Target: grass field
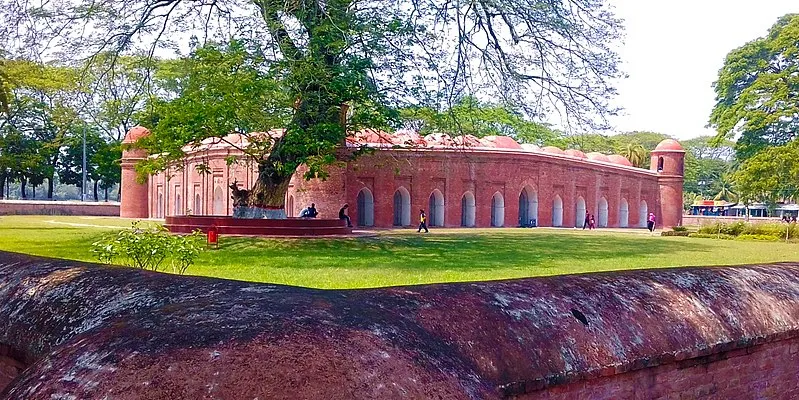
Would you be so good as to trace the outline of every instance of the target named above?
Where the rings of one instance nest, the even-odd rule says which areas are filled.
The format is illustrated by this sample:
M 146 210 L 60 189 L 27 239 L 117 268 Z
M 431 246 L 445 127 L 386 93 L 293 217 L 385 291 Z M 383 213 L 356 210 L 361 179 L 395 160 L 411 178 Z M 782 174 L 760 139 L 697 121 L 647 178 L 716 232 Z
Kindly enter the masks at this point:
M 186 274 L 322 288 L 353 288 L 443 282 L 485 280 L 630 269 L 701 265 L 724 265 L 799 260 L 799 244 L 793 244 L 650 236 L 647 231 L 634 230 L 622 232 L 600 230 L 589 232 L 580 230 L 539 228 L 535 229 L 435 229 L 426 235 L 418 235 L 415 230 L 380 231 L 375 236 L 343 239 L 304 239 L 282 240 L 251 238 L 221 237 L 219 249 L 204 252 Z M 0 250 L 96 262 L 89 251 L 91 243 L 107 232 L 129 227 L 132 221 L 117 218 L 35 216 L 1 216 L 0 221 Z

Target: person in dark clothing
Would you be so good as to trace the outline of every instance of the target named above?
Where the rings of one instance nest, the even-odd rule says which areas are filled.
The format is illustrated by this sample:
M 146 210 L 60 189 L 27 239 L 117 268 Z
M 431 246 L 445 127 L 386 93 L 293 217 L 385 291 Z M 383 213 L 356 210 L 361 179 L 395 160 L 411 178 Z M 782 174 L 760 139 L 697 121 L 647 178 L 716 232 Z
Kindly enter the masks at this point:
M 647 224 L 647 227 L 650 232 L 653 232 L 655 229 L 656 221 L 656 217 L 654 213 L 649 213 Z
M 318 212 L 315 207 L 315 203 L 312 203 L 310 207 L 306 208 L 301 211 L 300 216 L 302 218 L 316 218 L 318 214 Z
M 346 220 L 347 224 L 348 227 L 352 227 L 351 221 L 349 216 L 346 213 L 349 206 L 345 203 L 339 212 L 339 219 L 344 220 Z
M 420 210 L 420 223 L 417 232 L 418 234 L 423 228 L 425 231 L 425 233 L 429 233 L 429 231 L 427 227 L 427 222 L 426 224 L 427 219 L 424 210 Z
M 593 215 L 590 215 L 589 220 L 589 230 L 592 230 L 596 228 L 595 219 Z
M 584 219 L 584 224 L 582 229 L 585 230 L 588 226 L 589 228 L 590 220 L 590 215 L 588 211 L 586 211 Z

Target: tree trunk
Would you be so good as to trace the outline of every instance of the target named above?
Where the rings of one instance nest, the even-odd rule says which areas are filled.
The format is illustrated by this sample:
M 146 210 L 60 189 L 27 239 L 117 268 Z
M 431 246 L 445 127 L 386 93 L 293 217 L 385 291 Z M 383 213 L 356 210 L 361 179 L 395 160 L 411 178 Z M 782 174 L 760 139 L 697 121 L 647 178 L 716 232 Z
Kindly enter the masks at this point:
M 20 187 L 21 199 L 27 199 L 27 194 L 26 189 L 27 181 L 25 177 L 21 177 L 20 182 Z
M 7 176 L 3 174 L 4 175 L 0 175 L 0 199 L 5 199 L 6 195 L 6 191 L 5 191 L 7 180 Z
M 96 180 L 95 179 L 93 187 L 94 201 L 96 202 L 100 201 L 98 199 L 98 181 Z
M 36 189 L 37 185 L 33 184 L 35 185 L 32 185 L 32 193 L 33 199 L 36 199 Z
M 106 186 L 104 189 L 104 201 L 107 202 L 108 202 L 108 196 L 109 188 Z
M 52 176 L 47 178 L 48 182 L 47 195 L 47 199 L 51 199 L 53 198 L 54 186 L 54 176 L 53 178 Z

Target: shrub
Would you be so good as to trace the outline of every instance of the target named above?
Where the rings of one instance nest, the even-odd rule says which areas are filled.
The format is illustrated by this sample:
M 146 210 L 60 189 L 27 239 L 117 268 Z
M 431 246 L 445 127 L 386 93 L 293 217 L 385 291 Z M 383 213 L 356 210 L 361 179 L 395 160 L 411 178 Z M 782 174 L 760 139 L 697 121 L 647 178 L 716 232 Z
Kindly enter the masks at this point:
M 731 235 L 721 233 L 723 234 L 714 233 L 716 234 L 700 233 L 690 233 L 688 236 L 692 238 L 706 238 L 715 239 L 732 240 L 736 237 Z
M 683 226 L 676 226 L 671 229 L 675 232 L 685 232 L 689 229 L 687 227 Z
M 690 232 L 684 231 L 663 231 L 662 233 L 661 231 L 661 236 L 681 236 L 686 237 L 690 235 Z
M 769 235 L 755 234 L 743 234 L 736 237 L 735 240 L 750 241 L 769 241 L 774 242 L 782 240 L 777 237 Z
M 712 223 L 714 224 L 705 225 L 701 226 L 698 230 L 699 235 L 700 234 L 717 234 L 720 232 L 722 224 L 718 223 Z
M 193 264 L 203 247 L 202 233 L 198 231 L 184 236 L 170 234 L 163 226 L 151 227 L 144 226 L 139 220 L 132 224 L 132 229 L 120 231 L 114 234 L 108 234 L 92 244 L 92 251 L 101 263 L 110 264 L 117 262 L 123 265 L 155 271 L 159 270 L 165 260 L 169 259 L 173 272 L 183 274 L 189 266 Z

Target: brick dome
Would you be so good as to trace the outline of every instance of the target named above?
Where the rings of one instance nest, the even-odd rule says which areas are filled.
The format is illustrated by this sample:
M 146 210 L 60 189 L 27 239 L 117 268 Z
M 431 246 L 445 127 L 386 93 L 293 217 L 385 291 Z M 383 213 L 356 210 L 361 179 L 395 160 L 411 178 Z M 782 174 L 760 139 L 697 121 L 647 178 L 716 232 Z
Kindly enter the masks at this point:
M 135 126 L 128 131 L 122 143 L 125 144 L 131 144 L 137 141 L 142 138 L 150 135 L 150 130 L 144 127 L 140 126 Z
M 423 138 L 425 142 L 429 145 L 444 146 L 453 146 L 454 142 L 451 136 L 445 133 L 436 132 L 427 135 Z
M 579 150 L 573 149 L 566 149 L 564 153 L 569 156 L 577 158 L 583 158 L 583 159 L 587 158 L 586 154 Z
M 658 144 L 654 151 L 684 151 L 684 150 L 680 143 L 673 139 L 665 139 Z
M 469 134 L 464 135 L 460 135 L 453 138 L 453 142 L 454 142 L 456 146 L 471 147 L 479 147 L 483 145 L 478 138 L 474 136 Z
M 561 149 L 557 147 L 553 146 L 546 146 L 541 149 L 542 151 L 553 154 L 565 154 L 565 152 Z
M 608 162 L 609 162 L 609 158 L 605 155 L 601 153 L 595 152 L 591 152 L 587 154 L 586 155 L 589 160 L 597 161 Z
M 631 162 L 625 157 L 621 155 L 615 154 L 607 157 L 609 161 L 610 162 L 616 164 L 627 166 L 633 166 Z
M 490 147 L 504 149 L 509 149 L 518 150 L 522 148 L 515 140 L 510 137 L 506 136 L 487 136 L 479 140 L 484 147 Z
M 536 152 L 541 151 L 541 148 L 538 146 L 534 144 L 526 143 L 520 145 L 521 148 L 526 151 Z

